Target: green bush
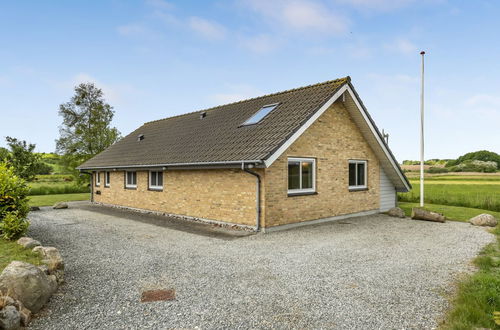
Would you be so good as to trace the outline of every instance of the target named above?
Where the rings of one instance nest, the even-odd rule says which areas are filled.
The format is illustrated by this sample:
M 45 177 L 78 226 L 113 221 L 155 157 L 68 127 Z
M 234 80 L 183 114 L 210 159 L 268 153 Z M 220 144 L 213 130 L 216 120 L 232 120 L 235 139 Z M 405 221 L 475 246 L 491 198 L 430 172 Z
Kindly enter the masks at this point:
M 447 173 L 450 171 L 446 168 L 442 167 L 431 167 L 425 171 L 428 173 L 434 174 L 437 173 Z
M 28 200 L 29 188 L 26 181 L 15 175 L 13 169 L 8 167 L 6 163 L 0 163 L 0 236 L 7 237 L 15 237 L 23 233 L 27 230 L 27 224 L 26 217 L 29 211 Z
M 8 212 L 0 222 L 0 234 L 2 238 L 9 240 L 14 240 L 24 235 L 27 231 L 29 226 L 29 222 L 24 218 L 19 217 L 18 212 Z

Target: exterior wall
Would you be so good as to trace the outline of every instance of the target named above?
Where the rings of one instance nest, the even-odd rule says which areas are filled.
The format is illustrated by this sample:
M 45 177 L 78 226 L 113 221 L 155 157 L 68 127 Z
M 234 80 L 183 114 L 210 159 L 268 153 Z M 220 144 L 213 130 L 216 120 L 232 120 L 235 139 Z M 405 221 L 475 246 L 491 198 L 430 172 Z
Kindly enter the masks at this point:
M 326 111 L 265 171 L 265 226 L 269 227 L 291 223 L 324 218 L 365 211 L 380 209 L 380 173 L 378 160 L 341 102 L 336 102 Z M 316 158 L 316 195 L 288 196 L 288 157 L 299 157 Z M 367 160 L 368 189 L 363 191 L 348 191 L 348 159 L 360 159 Z
M 168 213 L 254 226 L 256 221 L 256 177 L 237 169 L 209 170 L 168 170 L 163 172 L 163 191 L 156 191 L 148 190 L 148 171 L 137 171 L 137 189 L 125 189 L 124 171 L 111 172 L 110 188 L 104 187 L 105 174 L 101 171 L 101 182 L 99 187 L 95 187 L 95 174 L 94 178 L 94 201 L 102 203 L 111 204 Z M 99 190 L 102 194 L 95 194 Z
M 396 206 L 396 191 L 394 186 L 389 179 L 382 168 L 380 168 L 380 212 L 385 212 L 392 208 Z

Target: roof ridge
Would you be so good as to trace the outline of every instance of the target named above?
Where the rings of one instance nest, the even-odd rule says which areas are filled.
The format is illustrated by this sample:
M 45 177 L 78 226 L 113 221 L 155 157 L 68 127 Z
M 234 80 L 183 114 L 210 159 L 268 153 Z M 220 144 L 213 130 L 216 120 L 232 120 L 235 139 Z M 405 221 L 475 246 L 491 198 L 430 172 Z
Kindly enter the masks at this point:
M 274 96 L 308 88 L 317 87 L 317 86 L 345 80 L 343 83 L 349 83 L 351 80 L 350 76 L 346 76 L 344 77 L 335 79 L 313 84 L 308 85 L 300 87 L 290 89 L 278 92 L 263 95 L 255 97 L 233 102 L 228 103 L 194 111 L 164 118 L 150 121 L 144 123 L 144 125 L 161 121 L 180 117 L 185 116 L 196 113 L 201 112 L 209 111 L 221 107 L 240 103 L 265 97 Z

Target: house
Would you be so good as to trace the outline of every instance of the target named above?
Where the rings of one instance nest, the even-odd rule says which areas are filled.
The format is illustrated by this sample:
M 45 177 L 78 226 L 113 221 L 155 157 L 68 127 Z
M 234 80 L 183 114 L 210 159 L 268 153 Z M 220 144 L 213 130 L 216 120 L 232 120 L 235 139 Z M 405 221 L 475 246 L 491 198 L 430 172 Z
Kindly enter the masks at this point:
M 408 192 L 411 186 L 352 85 L 350 77 L 338 79 L 146 123 L 78 168 L 93 175 L 92 198 L 94 202 L 155 211 L 171 215 L 177 215 L 218 222 L 236 224 L 266 231 L 299 225 L 386 211 L 396 205 L 396 192 Z

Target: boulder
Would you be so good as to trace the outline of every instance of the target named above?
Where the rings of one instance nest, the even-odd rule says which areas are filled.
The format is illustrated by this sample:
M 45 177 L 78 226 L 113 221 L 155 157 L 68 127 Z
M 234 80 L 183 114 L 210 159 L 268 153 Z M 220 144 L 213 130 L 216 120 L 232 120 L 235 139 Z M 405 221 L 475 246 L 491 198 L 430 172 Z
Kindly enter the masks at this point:
M 54 203 L 53 209 L 66 209 L 68 208 L 68 204 L 63 202 L 59 202 L 55 204 Z
M 32 314 L 30 310 L 23 306 L 18 310 L 18 311 L 20 315 L 20 322 L 22 326 L 27 327 L 31 320 L 32 316 Z
M 30 211 L 40 211 L 40 208 L 37 206 L 31 206 L 30 209 Z
M 42 261 L 47 267 L 39 266 L 38 268 L 48 275 L 55 275 L 58 283 L 61 284 L 64 280 L 64 262 L 62 257 L 58 250 L 54 247 L 48 247 L 38 246 L 33 249 L 34 252 L 39 252 L 42 257 Z
M 480 226 L 487 226 L 494 227 L 498 224 L 498 220 L 492 215 L 484 213 L 479 215 L 478 215 L 470 219 L 469 218 L 469 222 L 473 225 Z
M 444 223 L 445 222 L 445 218 L 442 214 L 430 211 L 420 208 L 412 208 L 412 211 L 411 218 L 417 220 L 422 220 L 438 222 Z
M 18 310 L 13 306 L 9 305 L 0 310 L 0 329 L 10 330 L 13 329 L 19 329 L 20 327 L 20 314 Z
M 393 207 L 386 213 L 390 216 L 402 218 L 405 218 L 405 213 L 401 208 L 397 207 Z
M 19 261 L 12 261 L 3 271 L 0 275 L 0 290 L 4 292 L 8 292 L 11 297 L 18 300 L 27 308 L 34 313 L 38 312 L 47 301 L 57 288 L 57 283 L 54 278 L 48 276 L 37 267 L 31 264 Z
M 20 246 L 21 245 L 26 248 L 31 249 L 37 246 L 40 246 L 41 244 L 40 242 L 29 237 L 22 237 L 17 240 L 17 242 Z

